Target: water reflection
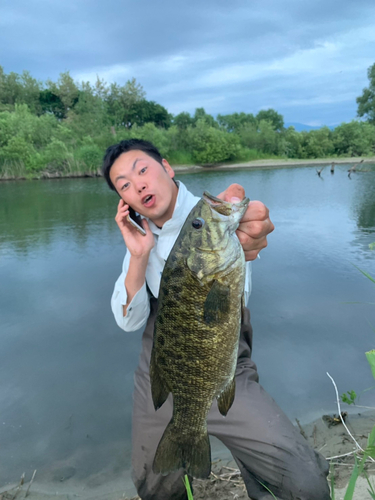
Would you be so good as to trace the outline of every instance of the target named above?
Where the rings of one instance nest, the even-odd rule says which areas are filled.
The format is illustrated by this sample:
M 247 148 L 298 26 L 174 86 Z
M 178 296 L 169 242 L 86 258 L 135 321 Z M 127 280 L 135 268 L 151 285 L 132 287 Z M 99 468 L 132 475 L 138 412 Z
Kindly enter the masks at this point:
M 24 255 L 28 252 L 42 247 L 47 248 L 59 240 L 64 241 L 71 240 L 79 246 L 84 246 L 90 237 L 101 237 L 104 230 L 106 238 L 115 231 L 113 220 L 114 196 L 106 187 L 103 182 L 94 180 L 87 190 L 90 180 L 84 179 L 63 179 L 59 180 L 21 182 L 5 182 L 1 184 L 0 221 L 0 244 L 2 249 L 9 248 Z

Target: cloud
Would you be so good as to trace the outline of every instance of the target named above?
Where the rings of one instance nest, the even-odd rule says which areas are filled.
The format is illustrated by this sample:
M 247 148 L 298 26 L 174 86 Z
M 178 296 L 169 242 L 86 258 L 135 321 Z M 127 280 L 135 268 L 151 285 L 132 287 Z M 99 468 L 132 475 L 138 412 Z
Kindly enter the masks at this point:
M 0 46 L 5 47 L 1 59 L 6 71 L 27 69 L 35 76 L 41 78 L 56 78 L 61 71 L 70 70 L 75 79 L 95 81 L 97 75 L 109 82 L 123 83 L 134 76 L 144 87 L 148 98 L 161 103 L 172 112 L 191 111 L 202 106 L 213 114 L 239 111 L 254 112 L 269 105 L 288 114 L 287 121 L 296 121 L 298 115 L 307 120 L 319 120 L 319 112 L 326 121 L 331 105 L 331 123 L 355 116 L 355 99 L 367 83 L 366 70 L 374 62 L 375 34 L 373 27 L 375 6 L 371 0 L 348 1 L 320 0 L 313 2 L 262 0 L 225 2 L 220 0 L 208 0 L 202 4 L 196 0 L 188 2 L 164 0 L 162 5 L 150 0 L 131 1 L 108 0 L 105 4 L 88 0 L 80 2 L 69 0 L 61 4 L 38 0 L 31 2 L 21 1 L 14 5 L 8 2 L 0 8 Z M 354 104 L 347 106 L 351 98 Z

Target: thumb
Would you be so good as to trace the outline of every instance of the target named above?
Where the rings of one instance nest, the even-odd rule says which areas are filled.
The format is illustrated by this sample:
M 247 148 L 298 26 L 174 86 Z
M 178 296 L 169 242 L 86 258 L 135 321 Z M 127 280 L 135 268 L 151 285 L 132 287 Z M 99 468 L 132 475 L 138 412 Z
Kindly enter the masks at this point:
M 244 188 L 240 185 L 235 183 L 236 184 L 231 184 L 224 192 L 220 193 L 217 197 L 225 201 L 234 203 L 242 200 L 245 196 L 245 192 Z

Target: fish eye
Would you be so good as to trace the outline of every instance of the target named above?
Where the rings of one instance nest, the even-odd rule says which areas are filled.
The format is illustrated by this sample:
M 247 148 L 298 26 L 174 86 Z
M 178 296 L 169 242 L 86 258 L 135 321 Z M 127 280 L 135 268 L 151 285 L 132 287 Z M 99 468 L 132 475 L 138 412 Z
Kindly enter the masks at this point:
M 192 223 L 193 228 L 198 229 L 202 228 L 205 222 L 204 220 L 200 218 L 197 218 L 193 220 Z

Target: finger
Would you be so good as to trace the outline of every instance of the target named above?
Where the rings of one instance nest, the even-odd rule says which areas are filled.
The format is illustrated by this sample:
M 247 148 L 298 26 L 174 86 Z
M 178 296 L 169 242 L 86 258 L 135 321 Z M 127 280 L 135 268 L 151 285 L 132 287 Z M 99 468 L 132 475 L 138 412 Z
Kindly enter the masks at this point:
M 240 234 L 239 239 L 242 247 L 245 253 L 248 252 L 254 251 L 258 251 L 258 252 L 262 250 L 268 246 L 268 242 L 266 237 L 263 237 L 258 239 L 246 237 L 241 237 L 241 235 Z
M 260 238 L 265 237 L 273 231 L 274 227 L 270 220 L 268 219 L 264 221 L 255 220 L 253 221 L 246 221 L 241 223 L 238 228 L 237 231 L 251 238 L 256 238 L 256 239 Z
M 269 219 L 269 210 L 262 202 L 255 200 L 249 202 L 249 204 L 245 213 L 241 220 L 241 222 L 256 220 L 261 221 Z
M 241 201 L 245 196 L 245 192 L 244 188 L 240 185 L 235 183 L 236 184 L 231 184 L 228 188 L 217 196 L 217 198 L 221 199 L 228 202 L 232 202 Z M 237 200 L 232 200 L 232 198 L 237 198 Z
M 259 254 L 260 250 L 251 250 L 253 251 L 248 251 L 244 252 L 245 256 L 245 260 L 248 261 L 252 261 L 256 259 Z
M 115 217 L 115 221 L 116 221 L 118 225 L 123 225 L 124 223 L 128 223 L 127 218 L 127 217 L 129 214 L 129 210 L 125 210 L 121 211 L 119 210 L 116 215 Z

